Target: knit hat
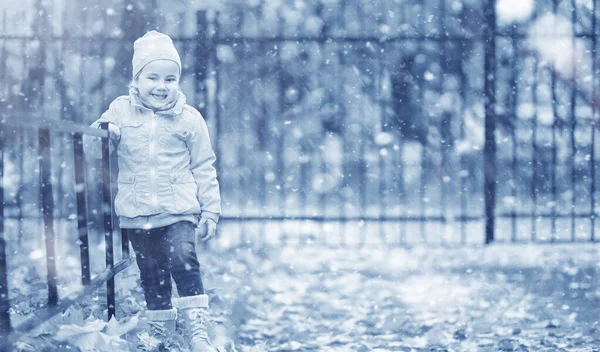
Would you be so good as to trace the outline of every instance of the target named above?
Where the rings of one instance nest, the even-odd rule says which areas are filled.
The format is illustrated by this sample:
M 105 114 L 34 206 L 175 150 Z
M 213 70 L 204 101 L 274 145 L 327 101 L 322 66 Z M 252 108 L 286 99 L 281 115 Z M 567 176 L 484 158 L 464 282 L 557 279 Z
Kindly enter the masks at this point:
M 137 39 L 134 43 L 134 50 L 132 62 L 132 75 L 134 79 L 147 64 L 153 61 L 163 59 L 172 61 L 178 64 L 180 73 L 181 73 L 181 60 L 172 40 L 168 35 L 153 30 L 148 32 L 143 36 Z

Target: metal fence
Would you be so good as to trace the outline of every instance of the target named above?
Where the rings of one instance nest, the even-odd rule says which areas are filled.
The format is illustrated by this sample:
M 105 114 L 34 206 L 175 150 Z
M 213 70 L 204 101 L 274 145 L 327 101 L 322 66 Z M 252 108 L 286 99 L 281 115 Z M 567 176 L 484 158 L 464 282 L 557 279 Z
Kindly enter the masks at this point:
M 416 18 L 435 18 L 434 22 L 417 22 L 414 30 L 392 35 L 349 35 L 343 19 L 328 18 L 327 26 L 313 36 L 299 36 L 282 26 L 243 35 L 244 29 L 221 31 L 219 24 L 240 19 L 215 18 L 210 37 L 204 39 L 215 76 L 214 118 L 221 179 L 229 210 L 244 224 L 251 220 L 256 227 L 239 226 L 242 242 L 270 242 L 264 237 L 277 232 L 283 237 L 271 236 L 275 244 L 301 233 L 307 242 L 326 241 L 338 245 L 351 244 L 462 243 L 501 241 L 595 241 L 597 192 L 596 163 L 597 104 L 596 99 L 597 2 L 585 5 L 571 1 L 536 2 L 530 26 L 498 24 L 495 1 L 484 2 L 468 15 L 453 16 L 447 3 L 442 0 L 431 14 L 425 4 L 417 9 Z M 559 42 L 571 58 L 563 63 L 559 52 L 548 54 L 539 47 Z M 478 24 L 473 32 L 457 30 L 456 22 L 477 18 Z M 265 229 L 264 221 L 286 222 Z M 320 224 L 302 229 L 300 220 Z M 257 11 L 253 17 L 258 24 L 262 18 Z
M 572 1 L 537 2 L 530 23 L 550 13 L 567 18 L 572 32 L 545 33 L 537 40 L 563 41 L 584 51 L 585 68 L 572 59 L 573 71 L 590 71 L 591 79 L 574 75 L 568 78 L 530 44 L 532 38 L 525 25 L 499 24 L 494 1 L 457 4 L 446 2 L 381 2 L 375 10 L 342 2 L 322 5 L 314 11 L 325 23 L 314 28 L 291 21 L 283 10 L 271 19 L 260 5 L 248 11 L 198 12 L 192 25 L 184 18 L 163 29 L 172 35 L 184 62 L 182 86 L 190 104 L 198 108 L 208 120 L 218 159 L 218 172 L 223 194 L 223 232 L 235 243 L 280 243 L 290 240 L 327 242 L 335 244 L 478 243 L 485 241 L 560 241 L 595 240 L 596 164 L 595 124 L 597 7 Z M 113 98 L 124 91 L 128 61 L 131 39 L 112 34 L 108 25 L 99 33 L 91 33 L 92 24 L 83 23 L 81 36 L 62 31 L 26 36 L 0 35 L 1 75 L 7 95 L 15 78 L 10 78 L 9 65 L 17 66 L 31 82 L 23 82 L 23 96 L 38 96 L 46 116 L 90 122 L 99 116 Z M 28 137 L 11 136 L 20 145 L 26 150 Z M 26 207 L 17 197 L 12 205 L 18 210 Z M 70 72 L 73 65 L 78 69 L 60 79 L 55 72 Z M 116 21 L 103 13 L 102 20 L 106 25 Z M 179 29 L 196 26 L 195 35 Z M 69 174 L 70 162 L 58 172 Z M 72 180 L 60 176 L 66 186 Z
M 132 264 L 132 258 L 129 254 L 129 243 L 124 231 L 121 235 L 121 260 L 115 263 L 114 256 L 111 186 L 111 160 L 109 153 L 107 123 L 102 124 L 103 131 L 70 122 L 54 122 L 46 121 L 42 118 L 27 118 L 2 115 L 0 126 L 0 195 L 4 196 L 4 157 L 6 149 L 6 136 L 22 129 L 32 129 L 38 132 L 38 161 L 41 188 L 40 203 L 44 232 L 38 235 L 45 242 L 46 278 L 48 293 L 47 305 L 36 310 L 36 314 L 14 327 L 11 323 L 11 308 L 9 296 L 9 269 L 16 270 L 14 266 L 7 265 L 7 253 L 18 253 L 13 246 L 8 245 L 6 237 L 6 227 L 4 216 L 0 217 L 0 339 L 0 350 L 11 350 L 11 346 L 22 336 L 105 284 L 106 288 L 106 305 L 109 319 L 114 316 L 116 305 L 114 276 Z M 52 165 L 51 146 L 51 136 L 58 137 L 66 134 L 71 136 L 73 151 L 74 177 L 77 182 L 72 185 L 77 199 L 76 215 L 78 239 L 80 252 L 80 276 L 82 288 L 59 299 L 57 280 L 59 273 L 57 267 L 57 248 L 55 228 L 55 203 L 53 195 Z M 90 269 L 90 254 L 88 234 L 88 216 L 86 199 L 87 194 L 85 164 L 82 138 L 84 134 L 102 138 L 102 165 L 101 176 L 103 189 L 102 200 L 105 248 L 105 260 L 106 268 L 92 277 Z M 0 206 L 0 212 L 4 214 L 4 202 Z

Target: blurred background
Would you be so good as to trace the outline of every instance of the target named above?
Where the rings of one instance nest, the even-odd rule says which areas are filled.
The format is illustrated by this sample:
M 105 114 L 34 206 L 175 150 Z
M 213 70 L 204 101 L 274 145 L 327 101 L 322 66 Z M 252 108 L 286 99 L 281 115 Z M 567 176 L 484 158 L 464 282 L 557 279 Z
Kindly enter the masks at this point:
M 106 303 L 113 291 L 102 288 L 105 256 L 102 164 L 91 158 L 85 159 L 85 181 L 75 181 L 73 125 L 86 126 L 97 119 L 115 98 L 128 92 L 133 42 L 149 30 L 165 32 L 173 38 L 184 63 L 181 85 L 189 103 L 200 111 L 209 124 L 223 200 L 219 236 L 198 254 L 214 314 L 230 329 L 226 335 L 244 352 L 285 351 L 489 350 L 582 350 L 583 346 L 600 346 L 600 275 L 598 237 L 598 93 L 598 2 L 593 0 L 399 0 L 358 1 L 328 0 L 93 0 L 0 0 L 0 128 L 4 205 L 0 237 L 0 299 L 0 320 L 22 328 L 59 302 L 71 305 L 41 329 L 23 352 L 77 347 L 81 350 L 127 350 L 120 336 L 133 335 L 139 314 L 145 310 L 135 264 L 116 277 L 116 304 Z M 84 270 L 90 268 L 97 285 L 94 292 L 69 302 L 67 294 L 86 287 Z M 87 225 L 79 222 L 77 191 L 85 191 Z M 118 221 L 114 221 L 116 261 L 122 259 Z M 51 180 L 41 185 L 46 166 L 50 162 Z M 118 321 L 104 322 L 115 305 Z M 55 209 L 41 221 L 51 197 Z M 50 125 L 49 138 L 36 127 Z M 88 234 L 91 258 L 84 260 Z
M 495 206 L 489 214 L 495 218 L 496 241 L 577 241 L 594 239 L 598 181 L 595 175 L 597 100 L 597 4 L 591 0 L 501 0 L 485 2 L 472 0 L 290 1 L 286 0 L 158 1 L 21 0 L 18 7 L 4 0 L 0 4 L 0 112 L 5 120 L 33 116 L 49 121 L 64 120 L 88 124 L 98 118 L 116 96 L 126 94 L 130 76 L 133 40 L 154 28 L 173 37 L 183 60 L 182 88 L 190 104 L 198 109 L 209 123 L 223 199 L 222 245 L 320 241 L 342 244 L 386 243 L 483 243 L 486 214 L 485 203 L 484 160 L 495 160 Z M 27 230 L 25 219 L 39 219 L 39 180 L 36 130 L 18 129 L 7 136 L 5 155 L 5 197 L 8 238 L 23 243 L 41 241 L 35 228 Z M 52 169 L 59 237 L 76 231 L 76 208 L 71 135 L 56 133 L 51 136 Z M 88 207 L 92 234 L 101 243 L 101 188 L 98 161 L 87 160 Z M 486 76 L 495 88 L 485 92 Z

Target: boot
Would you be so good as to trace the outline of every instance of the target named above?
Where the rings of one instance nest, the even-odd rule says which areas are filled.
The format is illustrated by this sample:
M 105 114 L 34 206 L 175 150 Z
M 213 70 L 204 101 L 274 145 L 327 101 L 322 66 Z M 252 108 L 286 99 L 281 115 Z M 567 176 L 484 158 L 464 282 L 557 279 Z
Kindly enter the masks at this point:
M 208 311 L 208 295 L 199 295 L 197 296 L 192 296 L 176 298 L 174 300 L 175 305 L 178 307 L 183 318 L 186 329 L 188 333 L 192 352 L 218 352 L 212 345 L 208 333 L 208 329 L 210 324 L 210 319 Z
M 138 334 L 138 351 L 171 351 L 172 344 L 170 342 L 175 333 L 175 327 L 177 316 L 177 310 L 173 308 L 168 310 L 148 310 L 145 314 L 148 326 L 148 330 Z

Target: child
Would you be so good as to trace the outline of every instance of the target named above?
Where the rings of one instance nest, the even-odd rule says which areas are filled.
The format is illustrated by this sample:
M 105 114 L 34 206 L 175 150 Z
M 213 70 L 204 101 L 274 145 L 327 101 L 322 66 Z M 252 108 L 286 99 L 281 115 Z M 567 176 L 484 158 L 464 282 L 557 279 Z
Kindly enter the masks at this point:
M 122 230 L 126 232 L 135 251 L 147 307 L 146 315 L 150 328 L 149 334 L 140 339 L 141 347 L 147 350 L 162 348 L 173 333 L 179 309 L 191 338 L 193 351 L 216 351 L 211 345 L 207 334 L 208 312 L 208 297 L 204 292 L 195 247 L 195 228 L 200 228 L 201 239 L 205 241 L 214 237 L 221 209 L 219 187 L 213 163 L 215 159 L 206 123 L 200 113 L 186 103 L 186 98 L 179 88 L 181 61 L 170 37 L 155 31 L 151 31 L 134 42 L 133 77 L 128 96 L 121 96 L 114 100 L 107 111 L 91 125 L 96 128 L 103 122 L 108 122 L 111 148 L 117 151 L 119 171 L 115 210 Z M 92 143 L 86 143 L 86 151 L 100 158 L 98 138 Z M 171 300 L 171 275 L 175 281 L 180 298 Z

